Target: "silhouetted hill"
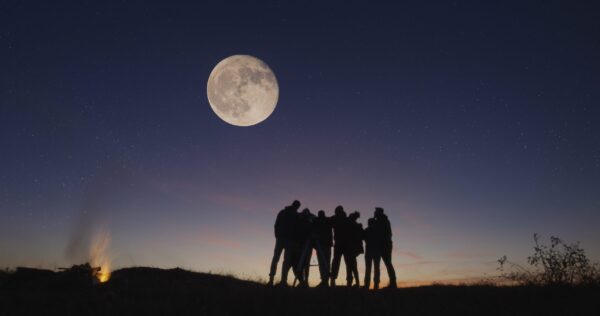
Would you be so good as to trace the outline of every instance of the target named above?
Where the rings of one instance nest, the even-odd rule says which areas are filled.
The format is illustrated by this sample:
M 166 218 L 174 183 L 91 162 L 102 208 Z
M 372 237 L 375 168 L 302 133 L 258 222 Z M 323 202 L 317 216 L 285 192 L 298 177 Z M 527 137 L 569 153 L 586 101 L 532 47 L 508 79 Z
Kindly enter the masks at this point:
M 588 315 L 600 312 L 600 289 L 596 287 L 506 287 L 484 286 L 431 286 L 391 290 L 369 291 L 352 288 L 318 289 L 270 288 L 258 283 L 224 276 L 192 272 L 180 269 L 140 268 L 121 269 L 114 272 L 109 282 L 95 285 L 87 279 L 45 270 L 25 269 L 15 273 L 0 273 L 0 315 L 40 315 L 55 314 L 78 315 L 126 315 L 139 314 L 168 315 L 194 314 L 199 315 L 411 315 L 469 314 L 502 315 Z

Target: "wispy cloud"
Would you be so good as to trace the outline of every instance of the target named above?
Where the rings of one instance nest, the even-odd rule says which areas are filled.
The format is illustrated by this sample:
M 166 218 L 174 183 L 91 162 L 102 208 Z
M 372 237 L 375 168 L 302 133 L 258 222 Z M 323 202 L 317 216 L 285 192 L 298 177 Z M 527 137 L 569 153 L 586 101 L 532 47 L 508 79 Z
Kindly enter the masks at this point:
M 428 265 L 432 265 L 442 263 L 438 261 L 421 260 L 423 261 L 412 262 L 410 263 L 394 263 L 394 266 L 403 267 L 411 267 Z
M 469 259 L 484 258 L 488 258 L 495 255 L 493 253 L 485 252 L 479 252 L 470 250 L 466 250 L 462 249 L 464 250 L 455 250 L 446 252 L 442 254 L 444 258 L 453 259 Z
M 203 230 L 199 235 L 199 240 L 202 244 L 222 249 L 238 250 L 242 248 L 242 244 L 233 238 L 229 238 L 223 234 L 221 234 L 208 230 Z
M 406 250 L 398 250 L 394 249 L 393 251 L 394 253 L 399 255 L 405 257 L 415 260 L 421 261 L 425 258 L 423 256 L 414 251 Z

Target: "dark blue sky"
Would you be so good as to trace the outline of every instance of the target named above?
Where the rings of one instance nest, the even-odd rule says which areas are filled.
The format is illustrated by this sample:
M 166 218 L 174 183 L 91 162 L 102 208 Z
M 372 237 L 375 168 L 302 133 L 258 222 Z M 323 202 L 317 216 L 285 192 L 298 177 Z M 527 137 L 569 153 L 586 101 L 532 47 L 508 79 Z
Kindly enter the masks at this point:
M 112 255 L 116 266 L 136 264 L 227 271 L 250 276 L 265 276 L 272 246 L 272 225 L 276 211 L 296 197 L 313 210 L 324 209 L 330 214 L 338 203 L 361 212 L 364 223 L 377 205 L 385 208 L 394 224 L 395 257 L 402 279 L 415 281 L 469 277 L 493 272 L 495 259 L 506 253 L 522 260 L 529 251 L 533 232 L 581 241 L 593 258 L 600 258 L 598 224 L 600 220 L 600 5 L 593 1 L 508 1 L 483 3 L 476 1 L 352 2 L 264 2 L 167 3 L 131 1 L 103 3 L 83 2 L 66 3 L 6 1 L 0 7 L 0 266 L 30 265 L 55 266 L 78 260 L 65 255 L 65 248 L 86 217 L 94 226 L 110 231 Z M 280 98 L 273 115 L 261 124 L 245 128 L 228 125 L 213 114 L 206 97 L 206 82 L 211 69 L 223 58 L 236 54 L 250 54 L 268 63 L 279 80 Z

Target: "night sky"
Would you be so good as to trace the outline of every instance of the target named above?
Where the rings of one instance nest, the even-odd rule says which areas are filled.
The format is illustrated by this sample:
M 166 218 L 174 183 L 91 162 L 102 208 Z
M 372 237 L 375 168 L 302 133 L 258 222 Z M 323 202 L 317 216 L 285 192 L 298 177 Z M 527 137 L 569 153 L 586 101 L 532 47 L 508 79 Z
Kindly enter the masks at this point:
M 559 236 L 568 241 L 580 241 L 593 260 L 600 260 L 600 144 L 600 4 L 596 1 L 473 1 L 353 2 L 197 1 L 190 3 L 131 1 L 79 1 L 72 3 L 3 1 L 0 8 L 0 267 L 28 266 L 54 268 L 85 261 L 86 257 L 66 254 L 69 243 L 99 230 L 110 233 L 110 254 L 115 268 L 130 266 L 181 267 L 201 271 L 230 273 L 249 278 L 266 278 L 274 244 L 273 223 L 277 212 L 296 198 L 314 212 L 323 209 L 330 215 L 339 203 L 349 211 L 360 210 L 362 223 L 372 216 L 375 205 L 383 207 L 393 224 L 394 260 L 400 283 L 461 279 L 495 274 L 496 260 L 504 254 L 521 263 L 531 251 L 533 233 Z M 219 61 L 234 54 L 248 54 L 264 60 L 276 74 L 280 90 L 278 106 L 266 121 L 251 127 L 234 127 L 217 118 L 206 97 L 207 76 Z

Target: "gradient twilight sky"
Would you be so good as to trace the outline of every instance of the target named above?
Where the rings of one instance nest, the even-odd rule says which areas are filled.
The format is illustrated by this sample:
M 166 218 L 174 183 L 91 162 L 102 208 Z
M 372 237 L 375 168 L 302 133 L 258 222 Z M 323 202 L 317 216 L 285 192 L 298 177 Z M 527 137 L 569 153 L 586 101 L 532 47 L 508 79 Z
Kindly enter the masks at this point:
M 272 227 L 276 213 L 295 198 L 314 211 L 323 209 L 330 215 L 337 204 L 362 212 L 361 223 L 371 216 L 375 206 L 385 207 L 394 228 L 394 260 L 401 282 L 459 279 L 495 273 L 496 259 L 505 254 L 520 262 L 532 251 L 532 233 L 560 236 L 568 241 L 580 241 L 593 259 L 600 260 L 600 57 L 600 2 L 594 1 L 460 1 L 361 2 L 219 1 L 186 3 L 137 1 L 78 1 L 68 5 L 47 2 L 4 1 L 0 8 L 0 267 L 28 266 L 57 267 L 86 260 L 66 256 L 67 243 L 83 229 L 110 231 L 110 252 L 116 267 L 143 265 L 233 273 L 247 277 L 266 277 L 274 243 Z M 259 125 L 244 128 L 227 125 L 213 113 L 206 98 L 206 83 L 211 69 L 223 58 L 236 54 L 250 54 L 263 60 L 275 71 L 280 87 L 279 103 L 272 116 Z

